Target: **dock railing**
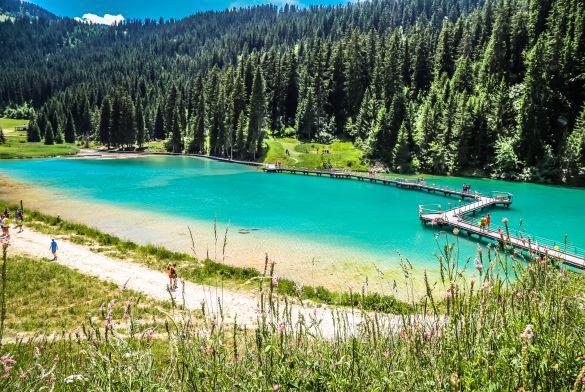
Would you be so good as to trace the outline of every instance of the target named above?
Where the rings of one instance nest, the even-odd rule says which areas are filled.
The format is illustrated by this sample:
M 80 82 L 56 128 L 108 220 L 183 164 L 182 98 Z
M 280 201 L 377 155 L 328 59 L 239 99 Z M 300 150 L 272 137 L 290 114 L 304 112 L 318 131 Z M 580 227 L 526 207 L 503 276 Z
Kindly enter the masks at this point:
M 526 245 L 530 244 L 531 246 L 536 247 L 542 246 L 563 254 L 576 256 L 581 258 L 585 258 L 585 249 L 580 248 L 570 242 L 566 239 L 562 240 L 556 240 L 526 233 L 524 230 L 516 229 L 509 229 L 509 233 L 510 237 L 520 240 L 522 242 L 526 241 Z M 478 227 L 479 229 L 479 223 L 480 219 L 476 216 L 469 216 L 465 217 L 460 217 L 459 222 Z M 486 229 L 493 232 L 499 232 L 500 230 L 505 233 L 505 227 L 497 224 L 493 224 Z

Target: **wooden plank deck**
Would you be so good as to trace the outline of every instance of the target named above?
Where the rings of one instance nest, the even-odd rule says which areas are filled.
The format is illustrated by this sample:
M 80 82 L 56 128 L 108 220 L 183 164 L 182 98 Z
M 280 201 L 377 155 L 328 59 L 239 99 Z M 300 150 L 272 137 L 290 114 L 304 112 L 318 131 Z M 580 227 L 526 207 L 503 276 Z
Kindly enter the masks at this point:
M 530 241 L 523 237 L 509 236 L 503 231 L 487 228 L 483 229 L 466 221 L 463 217 L 467 214 L 471 212 L 502 204 L 502 199 L 481 196 L 478 201 L 464 206 L 459 207 L 443 212 L 435 212 L 425 213 L 421 211 L 419 213 L 420 219 L 425 223 L 429 223 L 440 226 L 449 226 L 467 232 L 468 235 L 474 234 L 481 238 L 484 237 L 495 241 L 530 253 L 559 259 L 565 264 L 578 269 L 585 269 L 585 257 L 567 252 L 560 249 L 552 249 L 548 246 L 539 244 L 535 242 Z
M 398 178 L 393 179 L 381 177 L 376 177 L 348 171 L 338 170 L 328 170 L 301 168 L 285 167 L 278 167 L 275 165 L 270 164 L 264 166 L 263 170 L 270 173 L 281 173 L 326 176 L 339 179 L 349 179 L 361 181 L 368 181 L 374 183 L 385 185 L 394 185 L 400 188 L 405 189 L 423 191 L 435 193 L 441 193 L 447 196 L 457 196 L 463 199 L 477 199 L 480 195 L 476 193 L 468 192 L 464 192 L 460 190 L 437 186 L 423 182 Z

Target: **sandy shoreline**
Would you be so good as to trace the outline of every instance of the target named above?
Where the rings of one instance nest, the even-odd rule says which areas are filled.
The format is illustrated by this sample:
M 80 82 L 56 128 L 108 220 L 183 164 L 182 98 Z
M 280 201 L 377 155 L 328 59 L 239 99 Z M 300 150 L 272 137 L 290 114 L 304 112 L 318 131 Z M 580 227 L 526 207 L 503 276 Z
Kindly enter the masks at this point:
M 193 253 L 189 229 L 193 234 L 196 256 L 210 258 L 236 266 L 263 269 L 265 254 L 277 263 L 276 274 L 304 284 L 326 287 L 333 290 L 346 291 L 350 289 L 360 291 L 366 285 L 368 291 L 375 291 L 406 299 L 407 295 L 404 289 L 404 274 L 397 255 L 376 255 L 346 247 L 334 247 L 302 238 L 272 234 L 262 231 L 246 231 L 242 235 L 238 226 L 229 227 L 225 255 L 223 249 L 226 225 L 218 223 L 216 244 L 213 222 L 200 221 L 122 207 L 102 202 L 76 200 L 71 194 L 55 189 L 44 189 L 0 175 L 0 199 L 14 203 L 23 200 L 26 209 L 32 209 L 52 215 L 60 215 L 63 219 L 87 225 L 121 238 L 141 244 L 156 244 L 175 251 Z M 414 269 L 415 292 L 422 295 L 424 288 L 423 269 Z M 429 271 L 432 282 L 437 272 Z

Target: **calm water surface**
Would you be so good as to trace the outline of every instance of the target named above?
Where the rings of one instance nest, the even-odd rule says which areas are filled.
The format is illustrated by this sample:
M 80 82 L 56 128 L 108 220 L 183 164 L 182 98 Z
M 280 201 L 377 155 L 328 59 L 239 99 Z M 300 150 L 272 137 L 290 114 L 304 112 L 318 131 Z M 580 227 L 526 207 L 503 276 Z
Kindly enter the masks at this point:
M 203 159 L 158 156 L 133 159 L 99 160 L 65 159 L 44 159 L 0 162 L 0 173 L 21 181 L 66 192 L 73 198 L 84 201 L 103 202 L 138 210 L 167 214 L 174 217 L 210 221 L 231 222 L 232 226 L 309 239 L 332 246 L 344 246 L 385 255 L 396 260 L 397 250 L 415 262 L 434 263 L 433 254 L 437 252 L 435 229 L 424 227 L 417 218 L 418 206 L 422 204 L 440 204 L 443 209 L 458 204 L 458 199 L 362 182 L 305 176 L 263 173 L 255 168 Z M 512 228 L 521 227 L 528 233 L 561 241 L 566 233 L 571 244 L 585 249 L 585 190 L 560 187 L 486 180 L 437 177 L 426 181 L 459 188 L 465 181 L 481 193 L 493 190 L 512 192 L 515 200 L 509 209 L 492 210 L 493 222 L 499 223 L 502 217 L 507 217 Z M 471 255 L 477 243 L 462 238 L 462 250 L 465 255 Z

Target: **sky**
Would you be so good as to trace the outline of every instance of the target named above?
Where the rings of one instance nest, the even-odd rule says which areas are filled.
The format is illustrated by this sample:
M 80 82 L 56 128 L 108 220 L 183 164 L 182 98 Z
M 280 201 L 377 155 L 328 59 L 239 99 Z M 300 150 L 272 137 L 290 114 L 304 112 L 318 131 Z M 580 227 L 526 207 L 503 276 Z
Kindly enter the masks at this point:
M 293 4 L 298 6 L 319 5 L 333 5 L 343 3 L 348 0 L 166 0 L 162 1 L 158 0 L 28 0 L 59 16 L 64 16 L 80 18 L 89 22 L 109 24 L 125 19 L 146 18 L 158 19 L 159 17 L 168 18 L 181 18 L 199 11 L 212 10 L 221 10 L 234 7 L 242 7 L 269 3 L 278 5 Z

